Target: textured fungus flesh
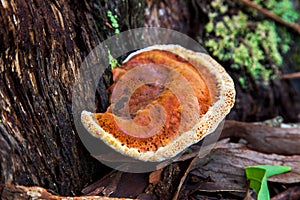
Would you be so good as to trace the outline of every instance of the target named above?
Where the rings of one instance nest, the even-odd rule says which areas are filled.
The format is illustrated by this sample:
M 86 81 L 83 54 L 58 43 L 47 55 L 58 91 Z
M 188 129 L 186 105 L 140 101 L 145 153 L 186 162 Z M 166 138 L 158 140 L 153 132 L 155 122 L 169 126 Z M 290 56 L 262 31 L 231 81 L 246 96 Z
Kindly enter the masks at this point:
M 125 155 L 144 161 L 162 161 L 171 158 L 175 156 L 191 145 L 199 141 L 209 134 L 216 130 L 219 124 L 225 117 L 233 106 L 235 99 L 235 90 L 233 81 L 221 65 L 220 65 L 207 54 L 192 51 L 184 48 L 178 45 L 154 45 L 133 53 L 126 59 L 121 67 L 113 70 L 113 77 L 114 83 L 110 89 L 112 93 L 111 100 L 111 104 L 105 113 L 92 113 L 84 110 L 81 115 L 81 120 L 86 129 L 94 136 L 100 139 L 117 151 Z M 132 91 L 127 89 L 135 83 L 127 82 L 121 82 L 133 71 L 140 67 L 146 72 L 136 73 L 142 79 L 148 76 L 161 81 L 148 82 L 143 85 L 139 85 Z M 158 129 L 154 128 L 155 134 L 148 135 L 147 131 L 152 129 L 140 129 L 131 135 L 131 131 L 137 127 L 158 127 Z M 153 112 L 153 108 L 157 107 L 157 104 L 161 106 L 165 112 L 164 118 L 161 118 L 161 114 L 160 110 Z M 189 88 L 184 84 L 177 82 L 179 76 L 188 81 Z M 170 75 L 169 70 L 177 71 L 177 75 Z M 120 118 L 121 122 L 128 129 L 120 128 Z M 176 93 L 172 88 L 173 86 L 182 92 Z M 123 86 L 124 90 L 118 90 L 119 85 Z M 114 99 L 113 94 L 121 98 Z M 182 102 L 189 102 L 183 105 Z M 163 124 L 159 124 L 162 120 L 163 119 Z M 166 82 L 170 84 L 165 85 Z
M 160 147 L 165 146 L 179 134 L 179 124 L 184 122 L 181 113 L 181 106 L 179 100 L 173 92 L 162 84 L 147 84 L 138 88 L 132 95 L 129 101 L 124 97 L 118 102 L 111 105 L 105 113 L 97 113 L 96 116 L 98 123 L 105 131 L 111 134 L 124 145 L 130 148 L 135 148 L 142 152 L 151 151 L 155 151 Z M 206 113 L 211 103 L 210 93 L 202 77 L 194 67 L 184 59 L 170 52 L 161 50 L 153 50 L 137 54 L 119 68 L 113 69 L 114 80 L 117 81 L 129 70 L 141 65 L 154 68 L 152 69 L 153 74 L 149 74 L 149 76 L 165 76 L 165 80 L 168 75 L 168 68 L 159 66 L 167 66 L 179 72 L 189 83 L 191 85 L 198 100 L 200 116 Z M 149 114 L 149 109 L 152 105 L 159 104 L 163 107 L 166 113 L 165 125 L 160 129 L 153 136 L 145 138 L 132 136 L 120 128 L 116 122 L 114 114 L 122 115 L 122 112 L 127 112 L 123 109 L 126 102 L 129 102 L 129 108 L 130 114 L 133 119 L 130 123 L 135 123 L 142 126 L 148 125 L 150 121 Z M 188 126 L 186 129 L 193 128 Z M 114 91 L 113 85 L 111 90 Z

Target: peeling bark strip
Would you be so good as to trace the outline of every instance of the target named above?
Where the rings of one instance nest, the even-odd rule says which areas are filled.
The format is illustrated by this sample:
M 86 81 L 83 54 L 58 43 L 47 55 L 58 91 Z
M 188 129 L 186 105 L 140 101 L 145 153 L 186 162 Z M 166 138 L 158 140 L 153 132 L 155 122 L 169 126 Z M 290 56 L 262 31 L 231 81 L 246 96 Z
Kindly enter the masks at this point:
M 0 195 L 1 199 L 5 200 L 14 199 L 23 200 L 32 199 L 36 199 L 67 200 L 133 200 L 135 199 L 127 198 L 115 198 L 111 197 L 95 196 L 89 196 L 71 197 L 57 196 L 50 193 L 46 190 L 44 188 L 38 187 L 29 187 L 14 185 L 0 185 Z
M 123 14 L 124 20 L 119 24 L 121 28 L 143 23 L 140 10 L 144 11 L 143 4 L 138 4 L 134 1 L 127 1 L 116 3 L 107 1 L 95 2 L 91 2 L 92 7 L 85 1 L 70 0 L 56 1 L 27 1 L 23 0 L 17 1 L 2 0 L 0 4 L 0 127 L 0 183 L 10 183 L 28 185 L 39 185 L 63 195 L 78 193 L 85 184 L 105 172 L 102 165 L 91 158 L 79 140 L 72 121 L 71 104 L 71 91 L 75 76 L 85 55 L 102 40 L 115 32 L 103 26 L 104 23 L 109 21 L 107 17 L 107 10 L 116 10 L 118 15 Z M 99 96 L 104 106 L 107 101 L 104 93 Z M 128 9 L 129 5 L 136 8 L 133 15 Z M 141 22 L 131 22 L 137 19 Z M 105 87 L 104 82 L 101 87 Z
M 293 155 L 295 154 L 300 155 L 300 128 L 287 128 L 273 127 L 265 125 L 252 123 L 248 123 L 229 120 L 227 120 L 222 131 L 221 138 L 229 138 L 227 137 L 236 138 L 241 138 L 247 141 L 247 147 L 261 152 L 268 153 L 273 153 L 285 155 Z

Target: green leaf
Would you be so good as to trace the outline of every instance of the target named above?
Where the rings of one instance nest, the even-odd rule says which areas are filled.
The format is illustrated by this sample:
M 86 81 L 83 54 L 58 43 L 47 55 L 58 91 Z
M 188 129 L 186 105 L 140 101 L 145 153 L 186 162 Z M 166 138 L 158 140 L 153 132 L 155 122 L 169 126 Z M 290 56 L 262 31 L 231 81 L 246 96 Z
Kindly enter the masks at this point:
M 287 172 L 291 170 L 291 167 L 287 166 L 279 166 L 263 165 L 257 165 L 259 166 L 255 166 L 266 170 L 266 174 L 267 178 L 274 175 L 281 174 Z
M 255 190 L 257 194 L 258 200 L 269 200 L 270 198 L 270 197 L 267 184 L 266 174 L 266 170 L 262 168 L 254 167 L 246 167 L 246 176 L 249 181 L 250 179 L 250 188 L 254 189 Z
M 269 177 L 277 174 L 281 174 L 287 172 L 291 170 L 291 167 L 287 166 L 277 166 L 263 165 L 260 165 L 256 166 L 249 166 L 245 168 L 246 174 L 247 179 L 250 181 L 250 188 L 254 189 L 256 191 L 258 200 L 269 200 L 270 198 L 269 192 L 267 184 L 267 177 Z

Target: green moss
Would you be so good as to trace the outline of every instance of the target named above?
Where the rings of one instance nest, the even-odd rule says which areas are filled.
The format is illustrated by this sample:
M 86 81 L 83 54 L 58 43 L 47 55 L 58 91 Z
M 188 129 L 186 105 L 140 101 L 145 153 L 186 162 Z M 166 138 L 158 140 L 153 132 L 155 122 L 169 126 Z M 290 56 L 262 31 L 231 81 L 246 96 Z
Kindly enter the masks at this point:
M 115 29 L 115 33 L 117 34 L 120 33 L 119 26 L 117 19 L 117 15 L 113 15 L 111 11 L 109 9 L 107 12 L 107 17 L 110 19 L 112 27 Z
M 231 68 L 238 70 L 244 70 L 244 72 L 249 74 L 259 83 L 268 84 L 269 80 L 273 78 L 275 73 L 274 66 L 279 67 L 282 63 L 282 53 L 286 53 L 289 49 L 291 38 L 289 33 L 285 27 L 278 26 L 274 22 L 267 19 L 261 19 L 257 16 L 257 12 L 248 8 L 237 10 L 238 6 L 226 0 L 212 0 L 208 9 L 209 21 L 205 27 L 206 33 L 206 40 L 204 44 L 213 56 L 224 62 L 230 63 Z M 290 0 L 256 0 L 254 1 L 264 7 L 265 7 L 289 22 L 295 22 L 298 17 L 298 13 L 294 10 Z M 239 81 L 241 85 L 246 83 L 242 77 Z
M 275 14 L 281 17 L 283 20 L 294 23 L 298 19 L 299 15 L 297 11 L 294 9 L 293 8 L 293 4 L 291 0 L 255 0 L 254 2 L 270 10 Z

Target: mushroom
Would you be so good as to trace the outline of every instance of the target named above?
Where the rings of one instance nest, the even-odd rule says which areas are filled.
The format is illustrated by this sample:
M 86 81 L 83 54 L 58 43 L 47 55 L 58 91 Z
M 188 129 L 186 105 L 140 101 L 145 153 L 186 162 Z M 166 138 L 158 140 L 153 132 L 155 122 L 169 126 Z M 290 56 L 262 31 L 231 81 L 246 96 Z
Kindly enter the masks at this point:
M 174 157 L 191 145 L 198 142 L 215 130 L 234 105 L 235 97 L 234 83 L 223 67 L 205 53 L 195 52 L 184 48 L 178 45 L 155 45 L 136 51 L 128 56 L 120 68 L 113 69 L 113 75 L 114 83 L 111 87 L 111 104 L 105 113 L 93 113 L 86 111 L 81 112 L 81 120 L 85 128 L 94 136 L 100 139 L 119 153 L 143 161 L 159 162 Z

